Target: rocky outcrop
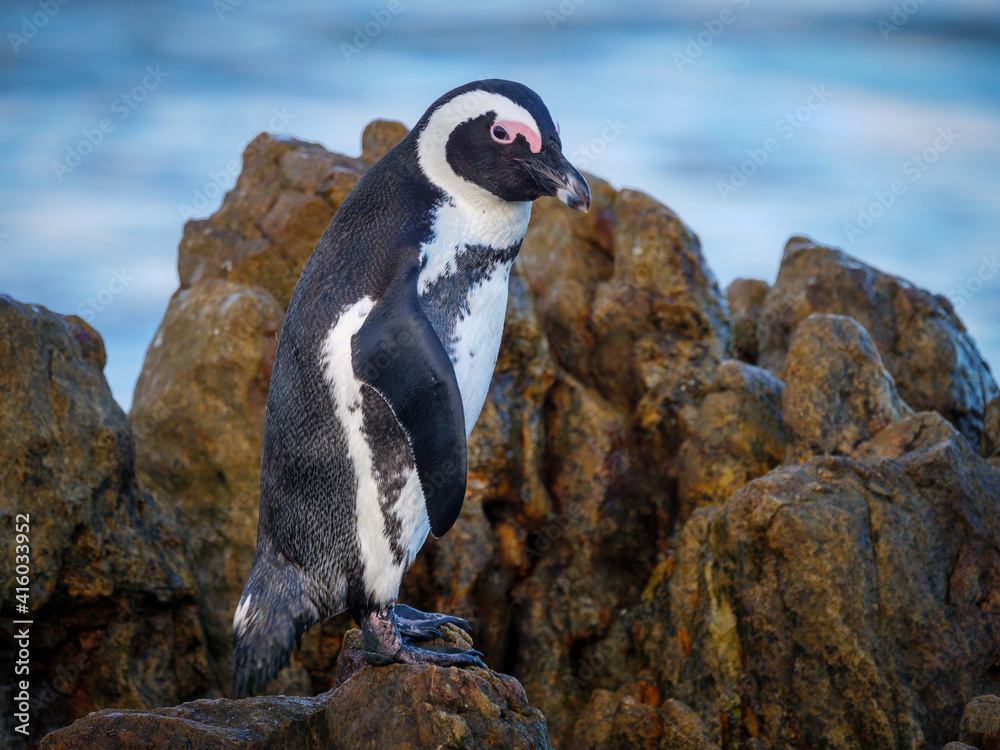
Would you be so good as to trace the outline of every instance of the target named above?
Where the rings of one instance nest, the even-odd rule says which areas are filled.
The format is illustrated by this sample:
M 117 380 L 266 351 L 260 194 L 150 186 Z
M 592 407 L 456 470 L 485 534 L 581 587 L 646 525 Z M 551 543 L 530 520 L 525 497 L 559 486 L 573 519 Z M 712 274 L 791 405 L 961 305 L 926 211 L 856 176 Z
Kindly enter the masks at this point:
M 792 338 L 785 364 L 786 385 L 782 397 L 782 420 L 789 439 L 788 458 L 792 460 L 818 455 L 846 455 L 861 442 L 872 437 L 887 425 L 913 413 L 899 397 L 893 379 L 884 368 L 878 352 L 866 331 L 852 318 L 833 315 L 814 314 L 801 321 Z
M 737 278 L 726 287 L 726 296 L 733 323 L 733 333 L 732 348 L 736 357 L 749 363 L 756 363 L 758 355 L 757 325 L 771 287 L 764 281 L 753 279 Z
M 213 680 L 195 600 L 195 578 L 183 551 L 182 536 L 171 508 L 160 503 L 137 481 L 134 470 L 135 440 L 124 413 L 114 401 L 103 375 L 106 354 L 99 334 L 79 318 L 62 316 L 0 296 L 0 402 L 0 550 L 5 561 L 2 576 L 3 611 L 20 620 L 29 620 L 30 645 L 12 641 L 13 629 L 0 630 L 0 662 L 13 666 L 15 657 L 30 669 L 31 737 L 36 742 L 49 728 L 61 726 L 89 711 L 110 705 L 143 708 L 175 703 L 212 692 Z M 16 680 L 12 666 L 3 672 L 3 741 L 15 743 L 12 680 Z M 26 554 L 27 582 L 17 579 L 16 554 Z M 19 645 L 27 645 L 28 659 L 21 658 Z
M 793 237 L 774 285 L 739 279 L 722 296 L 691 229 L 649 196 L 592 179 L 593 207 L 585 216 L 551 199 L 539 199 L 512 278 L 505 334 L 489 396 L 470 442 L 468 494 L 461 516 L 445 538 L 428 541 L 405 580 L 401 599 L 420 608 L 465 616 L 489 665 L 515 678 L 480 670 L 362 669 L 346 614 L 313 629 L 268 693 L 246 701 L 203 700 L 166 710 L 153 707 L 228 693 L 230 621 L 254 550 L 261 432 L 277 332 L 300 270 L 326 224 L 365 170 L 406 134 L 402 124 L 378 122 L 365 129 L 360 158 L 332 154 L 316 144 L 261 134 L 246 150 L 243 173 L 214 216 L 186 224 L 177 262 L 181 284 L 148 351 L 128 424 L 107 395 L 99 337 L 84 324 L 19 306 L 3 342 L 15 366 L 0 382 L 11 393 L 4 497 L 45 510 L 44 541 L 57 551 L 37 576 L 47 621 L 39 670 L 67 662 L 114 620 L 116 596 L 133 593 L 143 608 L 127 638 L 108 644 L 53 703 L 48 726 L 60 726 L 95 708 L 112 707 L 51 738 L 52 747 L 120 747 L 188 741 L 192 747 L 366 746 L 378 730 L 400 747 L 541 746 L 588 748 L 930 747 L 955 738 L 964 704 L 997 690 L 1000 584 L 996 514 L 1000 491 L 1000 400 L 993 377 L 947 302 L 832 249 Z
M 662 692 L 688 703 L 703 717 L 717 717 L 717 735 L 723 747 L 741 747 L 756 741 L 763 747 L 934 747 L 953 737 L 965 699 L 1000 688 L 995 665 L 1000 646 L 1000 521 L 995 511 L 1000 492 L 1000 477 L 939 414 L 923 413 L 905 418 L 858 446 L 851 457 L 828 456 L 776 469 L 732 495 L 723 507 L 697 512 L 680 533 L 670 572 L 649 588 L 646 601 L 631 615 L 636 644 L 646 664 L 658 673 Z
M 585 711 L 575 725 L 572 740 L 568 746 L 572 750 L 632 750 L 636 748 L 648 748 L 652 750 L 718 750 L 718 746 L 711 741 L 708 731 L 695 713 L 685 705 L 675 700 L 660 701 L 658 689 L 650 683 L 641 681 L 626 686 L 613 693 L 606 690 L 595 690 Z
M 374 669 L 362 661 L 360 630 L 349 631 L 337 665 L 337 683 L 329 692 L 312 698 L 274 696 L 235 700 L 201 700 L 175 707 L 148 711 L 103 710 L 45 738 L 41 750 L 144 750 L 151 747 L 184 747 L 193 750 L 212 750 L 236 747 L 252 750 L 333 750 L 339 748 L 448 748 L 471 750 L 488 746 L 521 750 L 550 750 L 543 714 L 529 705 L 523 690 L 516 679 L 485 670 L 396 665 Z M 447 625 L 441 639 L 432 645 L 469 648 L 467 635 Z
M 977 697 L 968 703 L 963 713 L 959 730 L 959 742 L 966 747 L 972 746 L 981 750 L 1000 750 L 1000 699 L 995 695 L 987 695 Z
M 688 427 L 686 438 L 679 449 L 677 463 L 679 520 L 685 521 L 696 508 L 722 504 L 730 495 L 753 479 L 766 473 L 783 461 L 786 447 L 785 427 L 782 417 L 782 394 L 786 386 L 767 371 L 735 360 L 726 360 L 716 370 L 714 379 Z
M 822 246 L 803 236 L 788 240 L 776 281 L 768 293 L 757 321 L 758 363 L 784 380 L 788 347 L 799 323 L 815 312 L 853 317 L 868 333 L 878 350 L 904 401 L 917 411 L 937 410 L 976 446 L 980 442 L 985 404 L 1000 392 L 990 370 L 948 300 L 874 268 L 834 248 Z

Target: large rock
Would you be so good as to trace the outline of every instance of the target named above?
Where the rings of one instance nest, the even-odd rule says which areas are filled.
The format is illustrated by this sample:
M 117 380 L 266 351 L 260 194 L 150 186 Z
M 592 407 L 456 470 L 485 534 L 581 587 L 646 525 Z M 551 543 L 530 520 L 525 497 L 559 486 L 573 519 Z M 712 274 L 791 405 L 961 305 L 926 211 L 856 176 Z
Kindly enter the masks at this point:
M 981 451 L 984 456 L 988 458 L 993 458 L 1000 457 L 1000 396 L 996 396 L 987 406 L 984 419 L 984 427 L 981 444 Z
M 31 621 L 29 653 L 32 739 L 95 709 L 113 705 L 140 708 L 176 702 L 208 693 L 213 683 L 194 599 L 195 587 L 174 515 L 138 483 L 134 470 L 135 442 L 126 417 L 112 397 L 102 372 L 106 356 L 101 338 L 86 322 L 0 297 L 0 401 L 0 548 L 4 561 L 0 601 L 7 613 L 22 605 L 15 618 Z M 15 743 L 22 736 L 13 732 L 14 664 L 18 649 L 8 628 L 0 632 L 0 658 L 6 666 L 1 677 L 5 742 Z M 24 554 L 27 546 L 27 590 L 17 597 L 15 553 Z
M 804 237 L 791 237 L 786 246 L 776 282 L 769 291 L 758 321 L 759 364 L 785 380 L 785 361 L 791 339 L 799 323 L 815 312 L 848 316 L 856 320 L 871 336 L 904 401 L 918 411 L 936 410 L 954 424 L 974 445 L 979 446 L 985 406 L 1000 390 L 984 359 L 947 299 L 918 288 L 897 277 L 888 275 L 834 248 L 819 245 Z
M 758 356 L 757 325 L 765 304 L 770 287 L 766 282 L 754 279 L 737 278 L 726 287 L 726 297 L 733 323 L 733 333 L 732 348 L 736 357 L 751 364 L 755 364 Z
M 768 372 L 736 360 L 726 360 L 717 369 L 713 381 L 688 428 L 688 434 L 678 453 L 678 519 L 683 522 L 699 507 L 723 504 L 730 495 L 753 479 L 766 473 L 782 462 L 785 454 L 785 434 L 782 422 L 782 396 L 784 385 Z
M 175 294 L 150 346 L 135 391 L 130 417 L 139 438 L 136 467 L 146 485 L 177 509 L 185 529 L 184 542 L 195 571 L 202 623 L 207 633 L 219 684 L 227 688 L 231 679 L 231 624 L 236 604 L 248 574 L 256 542 L 261 442 L 267 393 L 283 312 L 275 300 L 261 289 L 218 279 L 204 278 Z
M 1000 688 L 994 665 L 1000 644 L 1000 518 L 995 509 L 1000 493 L 1000 472 L 979 456 L 948 422 L 935 413 L 922 413 L 893 424 L 855 450 L 853 457 L 821 457 L 804 464 L 780 467 L 734 494 L 722 508 L 698 511 L 681 531 L 671 565 L 647 590 L 647 600 L 631 616 L 637 645 L 648 666 L 659 674 L 662 692 L 689 703 L 709 723 L 723 747 L 846 747 L 906 748 L 939 745 L 952 738 L 966 700 Z
M 148 711 L 102 710 L 44 739 L 42 750 L 144 750 L 151 747 L 184 747 L 193 750 L 212 750 L 237 747 L 253 750 L 337 750 L 341 748 L 449 748 L 470 750 L 487 747 L 533 750 L 550 749 L 544 716 L 530 705 L 516 679 L 487 670 L 398 665 L 375 668 L 365 665 L 360 654 L 360 630 L 348 633 L 337 667 L 337 681 L 333 690 L 313 698 L 262 697 L 239 700 L 202 700 L 171 708 Z M 431 645 L 469 648 L 469 642 L 461 631 L 446 625 L 442 638 Z
M 888 425 L 910 415 L 912 411 L 899 397 L 893 379 L 883 366 L 879 353 L 865 330 L 854 320 L 845 316 L 813 314 L 800 323 L 791 341 L 785 367 L 786 386 L 782 398 L 783 423 L 789 438 L 788 457 L 793 459 L 825 454 L 844 455 Z
M 677 701 L 669 699 L 660 703 L 658 690 L 647 683 L 639 682 L 624 687 L 613 693 L 606 690 L 595 690 L 588 705 L 575 725 L 572 739 L 568 746 L 569 750 L 633 750 L 638 747 L 652 750 L 718 750 L 701 720 L 689 707 Z
M 725 300 L 701 253 L 699 239 L 669 209 L 643 193 L 627 189 L 616 193 L 600 180 L 591 180 L 594 197 L 590 214 L 581 215 L 550 199 L 540 199 L 535 217 L 522 246 L 523 261 L 538 302 L 544 328 L 562 365 L 583 382 L 594 387 L 617 408 L 629 412 L 650 389 L 659 388 L 674 401 L 688 402 L 684 392 L 706 384 L 729 344 L 730 326 Z
M 978 696 L 967 704 L 961 719 L 959 731 L 959 741 L 980 750 L 1000 750 L 1000 699 L 995 695 Z

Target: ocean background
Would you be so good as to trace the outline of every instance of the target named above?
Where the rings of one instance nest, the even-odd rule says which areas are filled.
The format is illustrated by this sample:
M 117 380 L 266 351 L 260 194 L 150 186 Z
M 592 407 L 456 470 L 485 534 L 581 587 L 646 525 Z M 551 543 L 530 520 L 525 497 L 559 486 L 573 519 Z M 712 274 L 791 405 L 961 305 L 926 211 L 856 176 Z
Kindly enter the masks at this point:
M 986 0 L 799 1 L 723 0 L 718 2 L 628 3 L 581 0 L 464 4 L 407 0 L 325 3 L 314 0 L 184 0 L 158 4 L 116 0 L 4 0 L 0 16 L 0 293 L 88 319 L 103 334 L 108 352 L 107 377 L 117 400 L 127 410 L 147 347 L 177 285 L 176 252 L 185 218 L 209 216 L 235 181 L 241 150 L 262 129 L 289 134 L 357 155 L 364 124 L 381 116 L 411 125 L 437 96 L 466 81 L 496 76 L 522 81 L 538 91 L 561 126 L 564 149 L 576 164 L 616 185 L 640 188 L 671 207 L 701 238 L 704 253 L 722 285 L 741 275 L 773 281 L 786 238 L 802 232 L 951 299 L 989 362 L 1000 365 L 1000 5 Z

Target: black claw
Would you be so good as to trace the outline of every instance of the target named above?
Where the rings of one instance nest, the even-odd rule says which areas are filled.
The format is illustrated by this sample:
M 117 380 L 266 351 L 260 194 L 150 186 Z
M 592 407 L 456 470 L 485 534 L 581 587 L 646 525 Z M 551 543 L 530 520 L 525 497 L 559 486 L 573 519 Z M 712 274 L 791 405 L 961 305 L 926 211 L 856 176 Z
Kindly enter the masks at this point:
M 472 626 L 464 619 L 449 615 L 434 613 L 425 613 L 403 604 L 398 603 L 393 606 L 394 613 L 401 630 L 405 632 L 404 628 L 418 629 L 429 626 L 438 627 L 445 624 L 451 624 L 463 630 L 468 634 L 472 634 Z

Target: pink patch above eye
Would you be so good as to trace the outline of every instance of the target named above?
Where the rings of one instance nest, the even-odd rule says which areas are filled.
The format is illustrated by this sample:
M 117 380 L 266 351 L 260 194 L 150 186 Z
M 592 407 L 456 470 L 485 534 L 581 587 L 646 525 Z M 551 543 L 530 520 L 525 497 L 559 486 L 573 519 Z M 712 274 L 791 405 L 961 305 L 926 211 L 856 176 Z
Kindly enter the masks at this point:
M 539 153 L 541 149 L 541 142 L 540 137 L 534 129 L 524 123 L 506 120 L 498 120 L 494 124 L 490 132 L 494 140 L 500 143 L 510 143 L 514 141 L 518 135 L 523 135 L 528 143 L 532 153 Z M 492 132 L 497 126 L 502 127 L 507 133 L 507 138 L 503 139 L 498 138 Z

